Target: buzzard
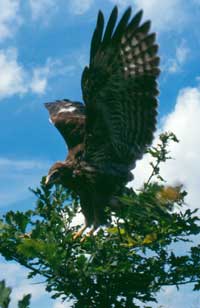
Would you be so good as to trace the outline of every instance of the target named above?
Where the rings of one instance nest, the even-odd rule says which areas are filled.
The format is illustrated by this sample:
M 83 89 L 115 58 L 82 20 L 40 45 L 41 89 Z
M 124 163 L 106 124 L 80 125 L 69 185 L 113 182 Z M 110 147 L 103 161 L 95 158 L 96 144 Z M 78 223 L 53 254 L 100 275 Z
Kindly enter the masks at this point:
M 111 13 L 105 28 L 103 12 L 99 11 L 96 25 L 91 42 L 89 65 L 83 70 L 81 84 L 84 103 L 75 102 L 65 99 L 45 104 L 50 114 L 51 121 L 59 131 L 68 145 L 68 155 L 65 161 L 55 163 L 50 169 L 46 179 L 46 184 L 59 183 L 79 194 L 82 211 L 85 217 L 85 224 L 75 237 L 81 234 L 88 226 L 92 226 L 92 231 L 100 225 L 106 223 L 108 218 L 105 210 L 107 206 L 113 207 L 115 196 L 121 194 L 127 182 L 133 178 L 130 171 L 134 168 L 136 160 L 141 158 L 147 147 L 151 144 L 156 125 L 157 107 L 157 97 L 158 93 L 156 79 L 159 74 L 159 66 L 158 47 L 155 33 L 150 33 L 150 20 L 141 24 L 142 11 L 138 12 L 132 19 L 130 6 L 117 23 L 118 10 L 115 6 Z

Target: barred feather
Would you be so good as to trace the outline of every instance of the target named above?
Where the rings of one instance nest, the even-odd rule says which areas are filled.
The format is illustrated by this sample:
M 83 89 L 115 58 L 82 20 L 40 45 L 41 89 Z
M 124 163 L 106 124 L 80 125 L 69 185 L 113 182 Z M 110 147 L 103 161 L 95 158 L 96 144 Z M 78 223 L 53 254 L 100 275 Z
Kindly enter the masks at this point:
M 110 17 L 108 21 L 106 29 L 104 35 L 102 43 L 102 46 L 104 46 L 111 40 L 115 25 L 116 25 L 117 18 L 118 14 L 118 10 L 116 6 L 115 6 L 111 13 Z
M 104 164 L 112 161 L 113 163 L 126 165 L 129 170 L 135 163 L 135 161 L 140 158 L 145 151 L 147 146 L 152 142 L 154 132 L 156 125 L 157 105 L 157 101 L 156 97 L 158 93 L 156 79 L 160 72 L 159 67 L 158 47 L 155 33 L 150 33 L 150 21 L 140 24 L 142 16 L 142 11 L 140 11 L 129 21 L 131 13 L 131 8 L 127 9 L 116 26 L 117 10 L 115 7 L 110 17 L 101 41 L 98 41 L 98 48 L 95 52 L 95 56 L 89 67 L 85 69 L 82 78 L 82 87 L 84 100 L 86 104 L 87 118 L 86 116 L 86 159 L 93 164 Z M 98 28 L 101 33 L 103 28 Z
M 85 129 L 85 109 L 84 105 L 78 102 L 72 102 L 66 99 L 64 100 L 58 101 L 50 103 L 45 103 L 45 107 L 48 109 L 50 116 L 51 121 L 59 131 L 63 137 L 67 144 L 70 149 L 76 146 L 84 141 Z
M 130 178 L 130 170 L 135 166 L 136 160 L 141 158 L 145 151 L 147 146 L 151 144 L 156 126 L 158 85 L 156 80 L 159 74 L 159 66 L 158 47 L 155 33 L 150 32 L 150 21 L 141 24 L 142 11 L 139 11 L 131 20 L 131 8 L 127 9 L 117 24 L 118 10 L 115 6 L 104 28 L 104 17 L 101 10 L 98 15 L 96 27 L 91 40 L 90 57 L 89 67 L 84 67 L 81 82 L 83 97 L 85 105 L 65 100 L 46 104 L 52 121 L 64 138 L 70 148 L 66 161 L 56 163 L 50 170 L 49 179 L 51 174 L 56 174 L 60 170 L 60 183 L 74 190 L 79 194 L 83 213 L 86 219 L 86 226 L 93 224 L 95 228 L 100 224 L 106 222 L 106 214 L 104 210 L 114 195 L 119 193 Z
M 69 101 L 62 101 L 46 106 L 49 109 L 51 118 L 54 123 L 70 147 L 76 146 L 78 142 L 85 142 L 85 158 L 88 163 L 101 168 L 105 165 L 113 164 L 123 166 L 127 170 L 133 167 L 137 159 L 141 158 L 147 147 L 152 141 L 156 125 L 157 107 L 157 98 L 158 92 L 156 80 L 159 73 L 159 58 L 157 54 L 158 50 L 155 33 L 150 33 L 150 21 L 141 24 L 142 12 L 141 10 L 130 20 L 131 8 L 127 8 L 117 25 L 117 18 L 118 12 L 117 7 L 114 7 L 104 31 L 104 17 L 101 11 L 99 12 L 96 27 L 91 41 L 90 62 L 90 66 L 85 68 L 82 75 L 82 87 L 83 95 L 87 110 L 83 110 L 83 105 L 73 103 Z M 76 107 L 75 111 L 71 113 L 62 112 L 63 108 L 67 108 L 71 104 Z
M 90 60 L 90 64 L 91 63 L 98 49 L 102 38 L 104 23 L 104 17 L 101 11 L 99 11 L 96 28 L 93 35 L 91 42 Z

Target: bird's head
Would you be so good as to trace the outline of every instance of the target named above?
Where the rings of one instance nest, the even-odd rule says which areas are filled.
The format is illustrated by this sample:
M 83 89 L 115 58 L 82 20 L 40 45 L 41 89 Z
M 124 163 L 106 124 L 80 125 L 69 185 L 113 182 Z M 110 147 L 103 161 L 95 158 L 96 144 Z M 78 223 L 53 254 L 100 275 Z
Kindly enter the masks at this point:
M 70 175 L 70 171 L 67 165 L 63 162 L 56 162 L 50 169 L 47 176 L 46 177 L 45 183 L 46 185 L 61 184 L 67 184 Z

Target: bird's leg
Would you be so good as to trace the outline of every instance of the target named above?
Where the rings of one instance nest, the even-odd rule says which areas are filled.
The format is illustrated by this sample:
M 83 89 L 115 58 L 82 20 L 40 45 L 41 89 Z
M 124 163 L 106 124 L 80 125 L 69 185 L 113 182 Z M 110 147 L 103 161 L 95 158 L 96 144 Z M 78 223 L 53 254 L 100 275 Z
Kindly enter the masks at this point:
M 94 225 L 87 234 L 87 236 L 89 236 L 93 235 L 94 231 L 95 233 L 96 227 Z
M 32 232 L 27 232 L 29 233 L 26 233 L 19 235 L 19 238 L 24 238 L 22 239 L 27 238 L 31 238 L 31 236 Z
M 87 228 L 87 224 L 84 224 L 83 227 L 76 232 L 73 237 L 73 240 L 75 240 L 82 235 L 86 228 Z
M 80 242 L 81 242 L 81 243 L 85 241 L 86 239 L 87 238 L 91 236 L 92 236 L 96 229 L 97 228 L 93 226 L 90 230 L 91 231 L 87 232 L 87 234 L 82 238 Z

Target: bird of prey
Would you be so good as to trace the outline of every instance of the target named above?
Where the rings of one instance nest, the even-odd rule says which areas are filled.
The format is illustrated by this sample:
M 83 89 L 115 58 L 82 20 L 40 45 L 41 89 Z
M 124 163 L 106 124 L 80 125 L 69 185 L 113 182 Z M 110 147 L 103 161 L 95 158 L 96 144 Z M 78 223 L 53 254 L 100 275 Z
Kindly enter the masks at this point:
M 127 9 L 117 23 L 118 10 L 115 6 L 105 27 L 103 13 L 99 11 L 96 25 L 91 42 L 89 65 L 83 70 L 81 84 L 84 103 L 75 102 L 65 99 L 45 104 L 50 114 L 51 121 L 62 135 L 68 146 L 68 155 L 65 161 L 55 163 L 50 169 L 46 179 L 46 184 L 59 183 L 79 194 L 81 208 L 85 218 L 85 224 L 78 234 L 79 236 L 89 225 L 93 230 L 106 222 L 108 218 L 105 209 L 113 204 L 114 197 L 121 194 L 126 184 L 132 177 L 131 171 L 134 167 L 136 160 L 140 159 L 152 141 L 156 125 L 158 88 L 156 80 L 159 74 L 159 66 L 158 47 L 155 33 L 150 32 L 150 20 L 141 24 L 142 14 L 141 10 L 131 19 L 131 7 Z

